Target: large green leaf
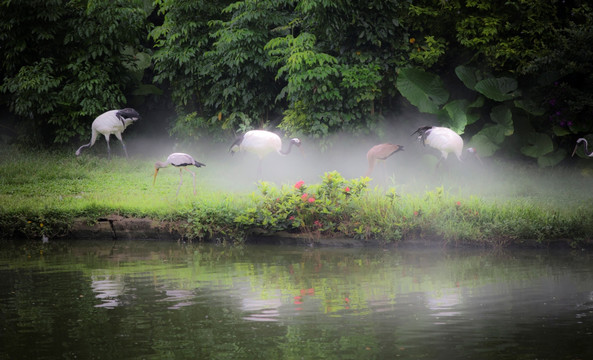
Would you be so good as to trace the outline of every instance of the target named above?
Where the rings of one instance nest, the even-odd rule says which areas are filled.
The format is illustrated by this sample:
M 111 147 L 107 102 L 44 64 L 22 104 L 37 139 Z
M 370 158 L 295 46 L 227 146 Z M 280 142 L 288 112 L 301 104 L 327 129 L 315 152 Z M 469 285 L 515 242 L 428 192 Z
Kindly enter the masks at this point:
M 514 78 L 504 77 L 499 78 L 490 78 L 479 81 L 475 86 L 475 90 L 481 93 L 487 97 L 493 100 L 500 102 L 513 99 L 516 95 L 514 92 L 517 90 L 517 82 Z
M 474 135 L 470 141 L 469 145 L 477 149 L 479 156 L 484 157 L 492 156 L 500 147 L 500 146 L 494 143 L 487 135 L 478 133 L 479 134 Z
M 465 128 L 469 121 L 468 116 L 468 111 L 469 101 L 462 99 L 454 100 L 446 104 L 443 108 L 446 112 L 448 116 L 446 123 L 441 124 L 450 128 L 454 131 L 459 134 L 463 134 Z
M 572 134 L 572 132 L 568 129 L 558 126 L 553 126 L 552 129 L 554 133 L 554 135 L 559 136 L 564 136 Z
M 476 100 L 469 105 L 470 108 L 480 108 L 484 105 L 485 99 L 484 97 L 480 95 L 480 96 L 477 97 Z
M 544 114 L 545 110 L 533 101 L 530 99 L 521 99 L 519 100 L 515 100 L 514 102 L 516 107 L 520 108 L 533 115 L 540 116 Z
M 512 135 L 514 131 L 511 110 L 505 105 L 498 105 L 491 110 L 490 116 L 493 121 L 501 126 L 504 130 L 504 136 L 508 136 Z
M 529 156 L 534 158 L 538 158 L 553 151 L 553 143 L 550 137 L 546 134 L 542 133 L 532 132 L 527 135 L 526 139 L 527 145 L 521 147 L 521 151 L 524 155 Z
M 476 134 L 477 135 L 482 135 L 486 137 L 491 141 L 496 144 L 500 144 L 504 141 L 505 137 L 505 129 L 503 126 L 499 125 L 494 125 L 488 124 L 490 125 L 483 126 L 485 127 Z
M 443 82 L 439 76 L 434 74 L 428 73 L 420 69 L 412 68 L 401 69 L 396 82 L 399 92 L 412 104 L 417 107 L 422 112 L 435 114 L 439 111 L 439 106 L 445 103 L 449 97 L 449 93 L 445 88 Z
M 473 67 L 462 65 L 455 67 L 455 72 L 458 77 L 464 84 L 468 88 L 475 91 L 475 86 L 479 80 L 477 76 L 478 70 Z
M 561 161 L 566 158 L 567 153 L 565 149 L 560 149 L 556 151 L 539 157 L 538 160 L 538 165 L 542 167 L 551 167 L 556 165 Z

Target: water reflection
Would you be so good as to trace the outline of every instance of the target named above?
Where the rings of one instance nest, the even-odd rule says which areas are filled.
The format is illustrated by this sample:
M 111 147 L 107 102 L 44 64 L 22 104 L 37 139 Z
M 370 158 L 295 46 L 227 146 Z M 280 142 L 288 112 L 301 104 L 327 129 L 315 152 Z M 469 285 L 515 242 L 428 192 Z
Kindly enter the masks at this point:
M 93 274 L 95 275 L 91 275 L 91 288 L 96 294 L 96 298 L 102 301 L 100 304 L 95 305 L 95 307 L 102 307 L 112 309 L 119 305 L 121 302 L 121 298 L 124 293 L 125 285 L 121 275 Z
M 0 248 L 0 346 L 0 358 L 174 358 L 263 359 L 457 358 L 512 359 L 520 358 L 561 359 L 587 358 L 593 354 L 587 345 L 593 337 L 593 267 L 587 253 L 524 251 L 493 253 L 485 251 L 448 251 L 429 249 L 318 249 L 291 247 L 252 246 L 233 248 L 204 245 L 193 246 L 142 241 L 111 244 L 79 242 L 55 248 L 46 243 L 43 253 L 12 243 Z

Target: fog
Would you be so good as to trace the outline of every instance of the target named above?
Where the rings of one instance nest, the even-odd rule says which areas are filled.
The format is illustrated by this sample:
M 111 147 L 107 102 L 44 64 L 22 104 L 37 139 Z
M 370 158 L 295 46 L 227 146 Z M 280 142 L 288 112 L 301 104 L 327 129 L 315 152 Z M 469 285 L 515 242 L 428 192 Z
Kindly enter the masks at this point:
M 228 150 L 235 138 L 230 137 L 226 143 L 218 143 L 205 139 L 193 144 L 177 142 L 169 136 L 166 130 L 150 135 L 132 127 L 141 127 L 143 123 L 136 123 L 123 134 L 131 157 L 164 161 L 169 154 L 175 152 L 186 152 L 207 166 L 196 170 L 200 185 L 215 191 L 241 192 L 257 190 L 259 179 L 279 185 L 291 185 L 301 180 L 309 184 L 320 183 L 324 172 L 337 171 L 347 179 L 359 178 L 364 175 L 368 167 L 366 153 L 372 146 L 382 143 L 404 145 L 404 151 L 399 151 L 386 160 L 378 162 L 371 176 L 370 188 L 376 188 L 381 191 L 394 187 L 397 193 L 420 193 L 440 187 L 453 194 L 482 196 L 499 198 L 520 196 L 527 197 L 549 196 L 590 197 L 593 192 L 592 178 L 579 173 L 569 176 L 565 167 L 541 169 L 533 162 L 503 161 L 497 157 L 483 158 L 481 162 L 465 153 L 463 161 L 459 162 L 453 153 L 437 168 L 440 153 L 418 141 L 417 135 L 410 136 L 418 127 L 429 125 L 439 126 L 429 116 L 410 115 L 391 119 L 383 127 L 382 136 L 357 136 L 338 134 L 323 141 L 301 137 L 302 145 L 300 149 L 293 146 L 291 153 L 285 156 L 272 152 L 263 159 L 261 179 L 257 173 L 259 159 L 255 154 L 242 152 L 231 155 Z M 268 129 L 279 134 L 283 140 L 283 149 L 287 149 L 289 139 L 278 130 Z M 112 151 L 121 147 L 117 140 L 112 139 Z M 102 138 L 95 146 L 104 149 L 105 144 Z

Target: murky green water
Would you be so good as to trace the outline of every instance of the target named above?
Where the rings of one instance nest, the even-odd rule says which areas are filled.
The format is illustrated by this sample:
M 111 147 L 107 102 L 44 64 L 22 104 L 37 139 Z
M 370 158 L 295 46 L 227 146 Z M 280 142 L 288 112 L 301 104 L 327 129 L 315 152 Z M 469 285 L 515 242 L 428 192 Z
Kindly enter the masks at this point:
M 172 243 L 138 241 L 134 242 L 98 242 L 3 244 L 0 248 L 0 359 L 419 359 L 593 359 L 593 265 L 590 254 L 564 251 L 467 251 L 432 249 L 350 249 L 256 246 L 233 248 L 209 245 L 180 245 Z

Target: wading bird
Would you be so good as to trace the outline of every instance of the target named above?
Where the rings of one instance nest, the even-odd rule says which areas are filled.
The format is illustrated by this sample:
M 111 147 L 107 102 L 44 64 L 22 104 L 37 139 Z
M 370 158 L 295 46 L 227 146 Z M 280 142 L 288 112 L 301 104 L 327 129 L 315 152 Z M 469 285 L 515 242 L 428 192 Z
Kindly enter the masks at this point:
M 119 110 L 110 110 L 98 116 L 92 123 L 92 135 L 90 143 L 83 145 L 76 151 L 76 155 L 79 156 L 83 148 L 89 147 L 93 146 L 99 133 L 104 135 L 107 143 L 108 156 L 111 157 L 109 139 L 111 134 L 115 135 L 117 139 L 121 142 L 126 158 L 128 157 L 127 150 L 121 134 L 132 123 L 140 118 L 140 116 L 137 111 L 131 108 L 126 108 Z
M 396 152 L 404 150 L 404 146 L 400 145 L 396 145 L 387 143 L 383 143 L 372 147 L 367 153 L 368 169 L 365 176 L 369 176 L 373 170 L 375 165 L 379 161 L 385 160 Z
M 584 144 L 584 154 L 588 157 L 593 157 L 593 151 L 589 153 L 588 148 L 588 143 L 586 139 L 584 138 L 578 138 L 575 147 L 573 151 L 572 156 L 574 156 L 580 143 L 583 142 Z
M 418 140 L 422 141 L 423 145 L 428 145 L 433 148 L 439 150 L 441 153 L 441 157 L 436 166 L 438 168 L 441 162 L 447 159 L 449 153 L 454 153 L 458 160 L 462 162 L 463 142 L 462 138 L 454 131 L 448 128 L 442 127 L 425 126 L 416 130 L 412 135 L 419 133 Z M 466 148 L 466 151 L 477 159 L 482 162 L 474 147 Z
M 194 196 L 196 193 L 196 180 L 195 173 L 186 168 L 188 166 L 192 166 L 201 167 L 206 165 L 195 160 L 191 155 L 184 153 L 171 153 L 165 162 L 161 162 L 159 161 L 155 163 L 155 171 L 154 175 L 153 186 L 154 186 L 159 169 L 171 165 L 179 168 L 180 172 L 180 182 L 177 191 L 176 195 L 178 195 L 180 188 L 182 184 L 182 170 L 184 169 L 190 173 L 193 177 Z
M 262 161 L 265 156 L 271 152 L 276 152 L 281 155 L 286 155 L 290 153 L 293 145 L 300 148 L 302 142 L 297 138 L 291 139 L 287 151 L 282 151 L 282 140 L 277 134 L 263 130 L 251 130 L 240 136 L 234 141 L 229 150 L 233 154 L 239 151 L 244 151 L 254 153 L 259 157 L 258 172 L 258 177 L 261 177 L 262 167 Z

